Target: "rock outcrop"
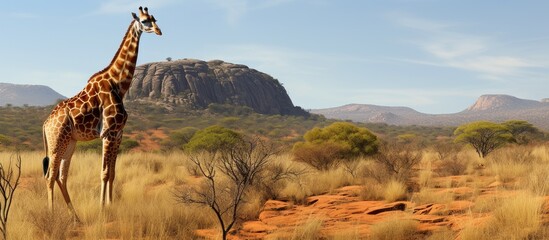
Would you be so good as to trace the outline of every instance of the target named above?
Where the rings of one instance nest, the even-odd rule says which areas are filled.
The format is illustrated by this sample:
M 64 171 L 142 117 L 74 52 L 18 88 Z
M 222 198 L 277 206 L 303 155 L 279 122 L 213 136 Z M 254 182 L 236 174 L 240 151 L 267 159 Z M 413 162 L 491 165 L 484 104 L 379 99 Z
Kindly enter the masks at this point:
M 476 112 L 479 111 L 494 111 L 517 110 L 522 110 L 530 108 L 535 108 L 543 106 L 545 104 L 539 101 L 522 99 L 513 96 L 505 95 L 481 95 L 474 104 L 466 109 L 466 111 Z
M 34 106 L 45 106 L 53 104 L 57 102 L 57 100 L 66 98 L 49 87 L 41 85 L 18 84 L 4 83 L 0 83 L 0 106 L 4 106 L 8 104 L 15 106 L 21 106 L 25 105 Z
M 283 86 L 277 80 L 266 74 L 250 68 L 244 65 L 228 63 L 220 60 L 206 61 L 191 59 L 179 60 L 144 64 L 136 68 L 133 81 L 129 91 L 126 96 L 126 100 L 147 100 L 188 106 L 192 108 L 203 109 L 212 103 L 237 105 L 251 107 L 255 112 L 266 114 L 299 115 L 306 113 L 301 108 L 295 107 Z

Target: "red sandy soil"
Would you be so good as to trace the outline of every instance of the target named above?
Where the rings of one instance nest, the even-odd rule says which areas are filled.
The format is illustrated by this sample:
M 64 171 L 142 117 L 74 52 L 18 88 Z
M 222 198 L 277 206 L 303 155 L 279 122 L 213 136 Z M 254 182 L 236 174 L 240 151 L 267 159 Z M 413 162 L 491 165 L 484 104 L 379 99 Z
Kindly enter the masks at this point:
M 156 130 L 152 129 L 151 130 L 141 131 L 132 132 L 131 134 L 127 134 L 128 137 L 135 140 L 139 142 L 139 146 L 131 150 L 133 151 L 142 152 L 155 151 L 160 149 L 161 148 L 160 143 L 161 140 L 166 138 L 168 137 L 164 132 L 163 130 L 157 129 Z M 142 136 L 142 139 L 138 140 L 137 138 L 138 134 Z
M 456 233 L 463 229 L 465 225 L 473 221 L 481 224 L 491 217 L 489 213 L 473 213 L 469 210 L 476 204 L 465 199 L 471 199 L 474 190 L 467 186 L 434 189 L 433 193 L 453 192 L 455 200 L 446 204 L 436 203 L 431 203 L 419 205 L 409 201 L 401 201 L 388 203 L 383 201 L 362 201 L 358 195 L 361 190 L 361 186 L 350 186 L 337 189 L 335 193 L 309 197 L 305 205 L 296 205 L 288 201 L 268 200 L 265 204 L 257 220 L 244 222 L 239 228 L 231 232 L 230 239 L 263 239 L 290 238 L 295 231 L 296 227 L 301 225 L 309 220 L 313 219 L 322 221 L 322 227 L 320 232 L 324 239 L 342 233 L 357 233 L 361 236 L 366 237 L 370 234 L 370 229 L 373 224 L 392 218 L 416 220 L 419 224 L 418 233 L 426 236 L 435 231 L 450 229 Z M 517 192 L 498 189 L 499 183 L 494 184 L 487 184 L 485 188 L 480 188 L 477 199 L 488 197 L 503 198 L 513 196 Z M 204 229 L 196 231 L 196 235 L 209 239 L 219 235 L 219 229 Z M 544 198 L 546 203 L 543 209 L 543 222 L 549 222 L 549 196 Z M 459 176 L 438 179 L 445 182 L 453 178 L 459 180 Z

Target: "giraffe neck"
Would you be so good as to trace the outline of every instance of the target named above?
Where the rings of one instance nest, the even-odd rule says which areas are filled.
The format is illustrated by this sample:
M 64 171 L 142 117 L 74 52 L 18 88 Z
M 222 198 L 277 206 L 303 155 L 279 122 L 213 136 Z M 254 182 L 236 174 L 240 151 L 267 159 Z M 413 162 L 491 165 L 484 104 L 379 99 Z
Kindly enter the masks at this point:
M 118 50 L 110 64 L 103 72 L 108 73 L 113 82 L 118 87 L 120 96 L 123 97 L 126 92 L 130 87 L 136 65 L 138 54 L 139 42 L 142 32 L 140 25 L 135 19 L 130 25 L 124 37 Z

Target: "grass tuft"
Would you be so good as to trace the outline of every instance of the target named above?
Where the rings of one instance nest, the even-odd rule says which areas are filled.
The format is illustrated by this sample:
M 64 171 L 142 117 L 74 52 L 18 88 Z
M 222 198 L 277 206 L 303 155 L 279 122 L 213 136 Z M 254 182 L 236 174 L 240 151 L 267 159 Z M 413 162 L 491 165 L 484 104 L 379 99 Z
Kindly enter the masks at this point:
M 392 202 L 402 200 L 406 200 L 407 196 L 406 187 L 404 183 L 394 180 L 392 180 L 386 184 L 384 194 L 384 200 L 388 202 Z
M 400 239 L 404 240 L 409 239 L 415 239 L 415 235 L 419 224 L 416 220 L 404 219 L 392 218 L 387 220 L 377 223 L 371 226 L 371 239 L 382 240 L 391 240 Z

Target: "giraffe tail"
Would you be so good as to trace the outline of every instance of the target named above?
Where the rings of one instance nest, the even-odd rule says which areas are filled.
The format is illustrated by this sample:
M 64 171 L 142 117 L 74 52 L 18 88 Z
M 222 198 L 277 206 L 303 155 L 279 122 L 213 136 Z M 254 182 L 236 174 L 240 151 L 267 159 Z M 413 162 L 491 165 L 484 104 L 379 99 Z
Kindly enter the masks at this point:
M 46 157 L 43 159 L 42 164 L 43 162 L 43 167 L 44 177 L 46 177 L 48 172 L 49 164 L 48 150 L 48 146 L 46 136 L 44 128 L 43 131 L 43 140 L 44 144 L 45 152 Z
M 43 160 L 43 165 L 44 177 L 46 177 L 48 172 L 49 164 L 49 157 L 46 156 Z

